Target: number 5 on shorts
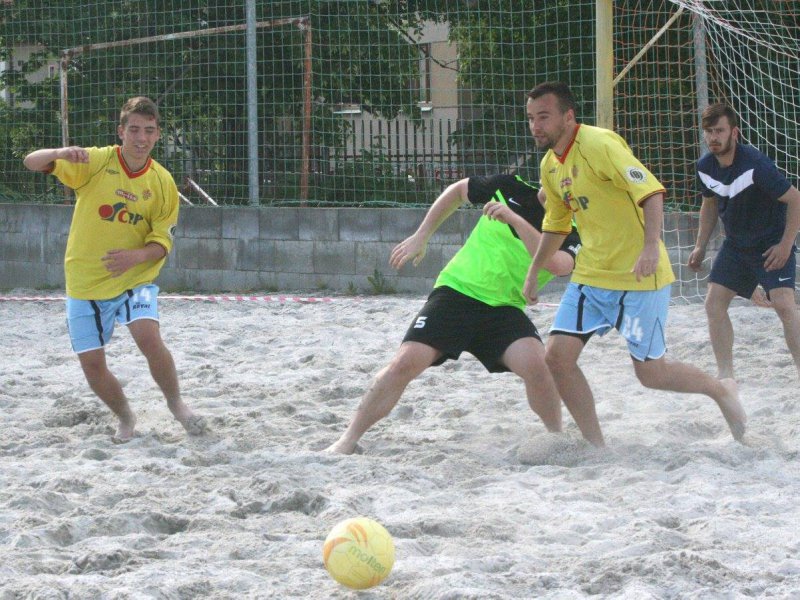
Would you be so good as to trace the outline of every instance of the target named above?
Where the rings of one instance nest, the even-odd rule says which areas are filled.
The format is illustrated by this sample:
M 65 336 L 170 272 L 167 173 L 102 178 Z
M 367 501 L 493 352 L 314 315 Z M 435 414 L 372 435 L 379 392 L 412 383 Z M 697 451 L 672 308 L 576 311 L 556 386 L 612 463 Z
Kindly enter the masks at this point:
M 417 318 L 415 323 L 413 327 L 417 329 L 425 328 L 427 316 L 421 316 Z

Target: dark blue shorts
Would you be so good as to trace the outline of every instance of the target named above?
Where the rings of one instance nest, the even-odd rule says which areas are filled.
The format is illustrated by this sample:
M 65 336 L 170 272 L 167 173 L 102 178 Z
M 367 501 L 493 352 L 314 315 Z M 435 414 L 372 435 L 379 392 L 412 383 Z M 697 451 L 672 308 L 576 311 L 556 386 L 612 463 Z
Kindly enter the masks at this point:
M 734 247 L 725 239 L 713 263 L 709 278 L 710 282 L 721 285 L 735 292 L 740 296 L 749 299 L 759 283 L 768 293 L 771 289 L 783 287 L 794 288 L 796 277 L 796 250 L 795 246 L 783 269 L 768 272 L 764 267 L 765 258 L 760 249 L 745 249 Z

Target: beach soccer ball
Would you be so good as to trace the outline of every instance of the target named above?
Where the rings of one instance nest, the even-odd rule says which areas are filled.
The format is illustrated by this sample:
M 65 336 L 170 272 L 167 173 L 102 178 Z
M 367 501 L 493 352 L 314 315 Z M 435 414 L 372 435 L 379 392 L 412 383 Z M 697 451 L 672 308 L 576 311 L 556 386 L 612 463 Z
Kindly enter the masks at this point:
M 393 540 L 388 531 L 377 521 L 364 517 L 358 517 L 342 521 L 331 530 L 323 545 L 323 560 L 326 569 L 333 579 L 345 586 L 355 589 L 366 589 L 379 584 L 388 576 L 393 566 L 395 553 Z

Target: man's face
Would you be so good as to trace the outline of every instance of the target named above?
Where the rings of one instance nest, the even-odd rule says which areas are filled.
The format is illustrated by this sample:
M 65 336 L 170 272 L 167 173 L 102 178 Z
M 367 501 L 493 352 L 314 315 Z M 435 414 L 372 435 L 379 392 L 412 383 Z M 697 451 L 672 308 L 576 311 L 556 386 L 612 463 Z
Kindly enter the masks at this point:
M 725 155 L 732 151 L 738 138 L 738 128 L 731 126 L 727 116 L 722 116 L 713 125 L 703 128 L 703 138 L 711 153 L 717 156 Z
M 565 145 L 565 139 L 572 133 L 568 129 L 568 120 L 572 110 L 562 112 L 555 94 L 546 94 L 536 99 L 528 99 L 526 106 L 527 117 L 530 130 L 538 148 L 544 150 L 548 149 L 563 150 L 559 145 Z
M 128 117 L 126 124 L 118 126 L 118 134 L 122 142 L 122 151 L 127 160 L 131 160 L 137 163 L 146 161 L 153 149 L 160 136 L 160 130 L 154 118 L 132 112 Z

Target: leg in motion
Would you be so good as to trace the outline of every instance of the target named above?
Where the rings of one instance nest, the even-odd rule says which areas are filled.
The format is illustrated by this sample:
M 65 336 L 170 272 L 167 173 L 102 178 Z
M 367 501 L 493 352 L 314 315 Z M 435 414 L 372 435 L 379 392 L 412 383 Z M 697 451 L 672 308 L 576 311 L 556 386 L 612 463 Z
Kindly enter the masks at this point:
M 147 360 L 152 377 L 164 394 L 168 407 L 174 416 L 189 434 L 200 435 L 208 429 L 205 419 L 197 414 L 182 400 L 179 385 L 175 364 L 171 354 L 165 345 L 161 337 L 159 323 L 151 319 L 140 319 L 130 323 L 128 327 L 137 345 Z
M 709 283 L 707 295 L 705 301 L 705 308 L 708 320 L 709 335 L 712 347 L 716 360 L 719 378 L 734 378 L 733 359 L 733 353 L 734 331 L 728 313 L 728 309 L 732 299 L 736 296 L 735 292 L 719 284 Z
M 541 341 L 534 337 L 524 337 L 511 344 L 502 356 L 502 362 L 510 370 L 523 379 L 525 386 L 528 402 L 532 410 L 538 415 L 549 432 L 558 432 L 562 431 L 561 399 L 556 388 L 555 383 L 545 361 L 545 349 Z
M 338 440 L 325 450 L 330 453 L 353 454 L 358 441 L 367 430 L 390 413 L 399 400 L 407 385 L 419 375 L 442 355 L 439 351 L 425 344 L 410 341 L 403 343 L 391 362 L 377 374 L 361 401 L 351 422 L 346 430 Z
M 547 344 L 546 361 L 563 401 L 579 428 L 584 438 L 597 447 L 604 447 L 605 443 L 596 412 L 595 401 L 589 384 L 577 363 L 579 357 L 584 347 L 584 341 L 578 337 L 560 334 L 556 335 L 551 334 Z
M 135 429 L 136 419 L 131 409 L 119 382 L 107 367 L 105 351 L 101 348 L 80 353 L 78 355 L 81 366 L 92 391 L 109 407 L 119 420 L 117 430 L 114 436 L 114 441 L 121 443 L 129 441 L 133 438 Z
M 773 306 L 782 322 L 786 343 L 800 376 L 800 315 L 795 300 L 793 288 L 773 288 L 770 292 L 770 298 Z
M 667 360 L 663 356 L 659 359 L 643 361 L 633 360 L 635 372 L 640 382 L 647 388 L 687 393 L 704 394 L 712 398 L 718 404 L 735 440 L 741 441 L 746 431 L 746 414 L 738 399 L 738 390 L 735 381 L 731 378 L 718 379 L 689 364 Z

